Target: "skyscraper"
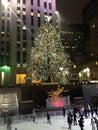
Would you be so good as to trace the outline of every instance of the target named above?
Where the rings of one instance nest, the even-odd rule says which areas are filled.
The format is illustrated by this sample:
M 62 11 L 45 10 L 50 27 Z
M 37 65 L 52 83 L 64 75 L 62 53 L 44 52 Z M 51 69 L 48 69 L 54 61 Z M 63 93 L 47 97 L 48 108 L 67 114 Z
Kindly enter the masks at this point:
M 50 23 L 51 21 L 52 25 L 56 25 L 56 13 L 55 15 L 56 9 L 56 4 L 55 0 L 1 0 L 0 3 L 0 85 L 5 85 L 14 84 L 12 85 L 19 84 L 23 84 L 27 81 L 25 79 L 26 75 L 25 73 L 26 61 L 28 60 L 28 56 L 27 55 L 30 48 L 33 44 L 34 38 L 39 27 L 43 24 L 44 24 L 44 17 L 46 16 L 50 17 Z M 7 70 L 8 66 L 9 68 L 9 73 Z

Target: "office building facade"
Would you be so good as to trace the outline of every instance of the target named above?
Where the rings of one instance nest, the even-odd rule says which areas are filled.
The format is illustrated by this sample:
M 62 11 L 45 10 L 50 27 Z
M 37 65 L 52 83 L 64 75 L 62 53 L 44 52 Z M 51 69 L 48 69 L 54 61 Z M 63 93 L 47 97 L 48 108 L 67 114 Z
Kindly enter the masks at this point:
M 46 16 L 50 17 L 50 23 L 51 21 L 52 25 L 56 25 L 56 1 L 54 0 L 1 0 L 0 3 L 0 85 L 7 85 L 14 84 L 12 85 L 25 84 L 26 82 L 26 71 L 25 73 L 26 67 L 26 62 L 28 59 L 28 55 L 27 55 L 31 47 L 34 43 L 34 38 L 37 31 L 42 24 L 44 24 L 44 17 Z
M 90 58 L 96 59 L 98 56 L 98 50 L 97 52 L 98 44 L 98 0 L 91 0 L 84 8 L 82 12 L 83 16 L 83 23 L 88 26 L 88 29 L 87 34 L 89 34 L 88 43 L 87 41 L 88 45 L 88 54 L 92 57 Z

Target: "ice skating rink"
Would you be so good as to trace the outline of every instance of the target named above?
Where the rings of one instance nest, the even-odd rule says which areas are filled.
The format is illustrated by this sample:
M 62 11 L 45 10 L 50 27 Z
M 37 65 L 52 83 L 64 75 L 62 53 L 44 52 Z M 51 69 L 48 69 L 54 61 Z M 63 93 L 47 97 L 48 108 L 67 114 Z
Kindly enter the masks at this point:
M 51 119 L 52 124 L 48 124 L 47 122 L 47 118 L 46 117 L 42 118 L 36 118 L 36 122 L 34 123 L 33 124 L 32 119 L 28 120 L 23 120 L 25 121 L 21 120 L 13 121 L 12 125 L 12 129 L 10 130 L 15 130 L 16 127 L 17 129 L 18 130 L 61 130 L 63 129 L 68 130 L 68 126 L 66 118 L 62 116 L 52 116 Z M 92 126 L 90 125 L 91 123 L 91 119 L 90 117 L 87 119 L 84 118 L 84 130 L 92 130 Z M 72 130 L 80 130 L 80 128 L 77 124 L 77 126 L 72 125 Z M 4 124 L 0 125 L 0 130 L 7 130 L 6 127 L 6 125 L 2 125 Z

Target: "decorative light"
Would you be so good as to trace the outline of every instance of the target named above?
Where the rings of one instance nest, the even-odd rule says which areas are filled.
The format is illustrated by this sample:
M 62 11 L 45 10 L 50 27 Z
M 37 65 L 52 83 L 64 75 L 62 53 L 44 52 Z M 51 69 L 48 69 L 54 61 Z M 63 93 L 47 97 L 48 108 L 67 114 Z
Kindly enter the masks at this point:
M 62 71 L 63 69 L 63 67 L 60 67 L 59 70 Z

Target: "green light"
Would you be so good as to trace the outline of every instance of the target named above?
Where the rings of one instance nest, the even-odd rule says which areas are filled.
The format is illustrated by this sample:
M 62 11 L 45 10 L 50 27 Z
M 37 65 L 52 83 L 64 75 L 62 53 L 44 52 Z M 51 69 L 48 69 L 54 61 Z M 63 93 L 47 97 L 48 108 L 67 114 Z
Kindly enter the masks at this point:
M 10 72 L 10 67 L 6 65 L 5 66 L 1 66 L 0 69 L 0 71 L 3 71 Z

